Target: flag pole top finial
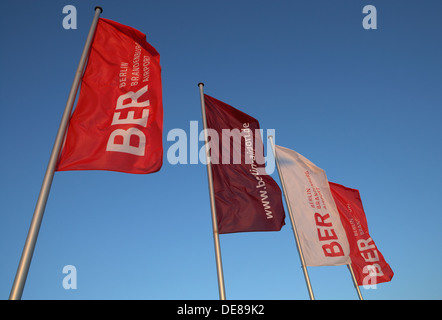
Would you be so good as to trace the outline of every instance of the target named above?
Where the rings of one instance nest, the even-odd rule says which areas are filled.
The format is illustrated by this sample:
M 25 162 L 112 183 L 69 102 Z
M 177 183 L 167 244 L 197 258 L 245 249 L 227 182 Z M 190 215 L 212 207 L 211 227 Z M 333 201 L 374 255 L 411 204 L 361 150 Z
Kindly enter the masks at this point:
M 101 12 L 102 14 L 103 12 L 103 10 L 101 6 L 96 6 L 94 9 L 95 12 L 98 8 Z
M 202 82 L 198 83 L 198 87 L 202 86 L 200 85 L 204 86 L 204 84 L 205 83 Z

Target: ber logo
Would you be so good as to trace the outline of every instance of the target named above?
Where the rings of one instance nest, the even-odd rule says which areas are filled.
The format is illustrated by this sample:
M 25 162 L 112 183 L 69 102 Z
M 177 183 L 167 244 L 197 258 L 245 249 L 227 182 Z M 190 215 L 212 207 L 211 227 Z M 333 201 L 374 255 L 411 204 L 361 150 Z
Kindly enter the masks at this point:
M 325 256 L 330 257 L 344 256 L 344 252 L 339 242 L 330 240 L 338 240 L 338 238 L 331 222 L 326 221 L 331 217 L 328 213 L 324 215 L 318 214 L 320 213 L 315 213 L 314 218 L 315 216 L 315 221 L 317 228 L 318 239 L 323 243 L 326 241 L 332 241 L 329 243 L 322 244 L 322 248 Z
M 149 90 L 147 85 L 135 92 L 131 91 L 122 95 L 117 99 L 116 108 L 112 121 L 111 126 L 116 126 L 116 129 L 112 131 L 107 144 L 106 151 L 127 153 L 139 156 L 144 156 L 145 152 L 146 138 L 145 134 L 135 126 L 147 127 L 149 112 L 150 100 L 140 101 L 138 99 Z M 128 111 L 126 117 L 122 117 L 120 109 L 135 108 L 142 110 L 141 118 L 135 118 L 135 111 Z M 128 125 L 126 124 L 135 125 L 127 130 L 117 127 L 120 125 Z

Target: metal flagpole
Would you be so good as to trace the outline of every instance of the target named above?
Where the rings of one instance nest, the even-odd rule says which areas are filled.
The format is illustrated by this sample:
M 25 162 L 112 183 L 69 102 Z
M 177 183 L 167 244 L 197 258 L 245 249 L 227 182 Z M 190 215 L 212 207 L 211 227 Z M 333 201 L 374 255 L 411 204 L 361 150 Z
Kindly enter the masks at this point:
M 20 300 L 21 298 L 35 247 L 44 212 L 47 201 L 60 151 L 62 146 L 71 113 L 79 85 L 84 68 L 100 14 L 104 10 L 100 7 L 95 7 L 95 13 L 80 60 L 68 98 L 58 131 L 51 154 L 42 185 L 36 205 L 31 223 L 21 257 L 9 298 L 11 300 Z
M 359 300 L 363 300 L 363 298 L 359 287 L 351 264 L 350 262 L 347 266 L 349 270 L 352 277 L 353 282 L 359 298 Z
M 217 220 L 215 201 L 213 182 L 212 172 L 211 167 L 211 159 L 209 153 L 208 141 L 207 124 L 205 108 L 204 96 L 203 89 L 204 83 L 199 83 L 198 85 L 200 93 L 202 115 L 205 140 L 207 171 L 209 188 L 211 208 L 212 222 L 215 251 L 216 261 L 219 292 L 220 300 L 225 300 L 226 298 L 225 293 L 223 272 L 221 256 L 219 236 Z
M 292 210 L 288 197 L 285 187 L 284 180 L 280 168 L 278 158 L 276 154 L 275 146 L 273 141 L 273 137 L 269 135 L 269 140 L 270 140 L 275 160 L 283 191 L 284 196 L 289 213 L 291 223 L 298 251 L 300 258 L 303 271 L 308 291 L 311 300 L 315 300 L 307 269 L 304 258 L 303 252 L 300 243 L 296 227 Z

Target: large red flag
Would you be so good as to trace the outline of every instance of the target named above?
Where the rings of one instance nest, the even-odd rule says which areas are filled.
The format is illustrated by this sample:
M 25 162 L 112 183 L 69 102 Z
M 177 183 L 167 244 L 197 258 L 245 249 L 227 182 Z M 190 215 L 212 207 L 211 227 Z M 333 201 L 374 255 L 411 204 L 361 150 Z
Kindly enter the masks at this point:
M 205 107 L 211 155 L 213 179 L 218 226 L 220 234 L 239 232 L 262 231 L 279 231 L 284 224 L 285 213 L 282 202 L 281 190 L 275 181 L 265 173 L 264 154 L 264 149 L 259 130 L 259 121 L 225 103 L 207 95 L 204 95 Z
M 148 173 L 157 171 L 161 168 L 163 155 L 162 138 L 163 117 L 160 57 L 158 53 L 146 40 L 146 35 L 137 30 L 110 20 L 100 18 L 97 26 L 85 72 L 82 79 L 78 103 L 71 118 L 65 142 L 57 167 L 57 171 L 76 170 L 107 170 L 134 173 Z
M 349 188 L 335 183 L 329 182 L 330 188 L 341 218 L 342 223 L 345 229 L 350 247 L 350 257 L 352 262 L 352 266 L 358 283 L 358 285 L 374 285 L 378 283 L 387 282 L 391 280 L 394 273 L 388 264 L 370 236 L 368 230 L 368 226 L 360 195 L 358 190 Z

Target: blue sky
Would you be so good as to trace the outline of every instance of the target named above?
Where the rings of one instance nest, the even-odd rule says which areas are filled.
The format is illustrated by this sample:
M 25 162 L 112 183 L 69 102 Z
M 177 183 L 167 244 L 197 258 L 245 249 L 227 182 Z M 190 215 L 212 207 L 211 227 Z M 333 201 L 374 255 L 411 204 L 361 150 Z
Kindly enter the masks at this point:
M 0 162 L 1 189 L 0 198 L 0 299 L 8 298 L 43 177 L 67 97 L 96 5 L 104 7 L 103 17 L 140 29 L 161 55 L 164 113 L 164 164 L 160 172 L 146 176 L 102 171 L 56 172 L 22 299 L 218 299 L 218 294 L 206 170 L 202 163 L 169 165 L 166 154 L 173 142 L 165 140 L 169 131 L 177 127 L 189 133 L 190 121 L 201 121 L 198 82 L 204 82 L 206 93 L 259 119 L 262 129 L 275 129 L 276 144 L 295 150 L 325 170 L 330 180 L 360 190 L 372 238 L 395 273 L 393 280 L 370 290 L 361 289 L 365 299 L 440 299 L 442 257 L 439 244 L 442 211 L 440 201 L 442 171 L 441 130 L 442 90 L 442 3 L 438 1 L 361 1 L 357 0 L 311 1 L 131 1 L 27 1 L 5 1 L 0 12 L 1 61 L 0 88 L 2 143 Z M 220 236 L 227 299 L 309 299 L 288 216 L 281 232 L 238 233 Z M 348 271 L 343 267 L 309 267 L 314 294 L 317 299 L 358 299 Z M 364 30 L 362 8 L 369 3 L 377 8 L 377 30 Z M 69 3 L 77 8 L 77 30 L 64 30 L 62 9 Z M 77 271 L 77 289 L 65 290 L 62 285 L 65 265 L 74 265 Z M 276 171 L 272 176 L 279 183 Z

